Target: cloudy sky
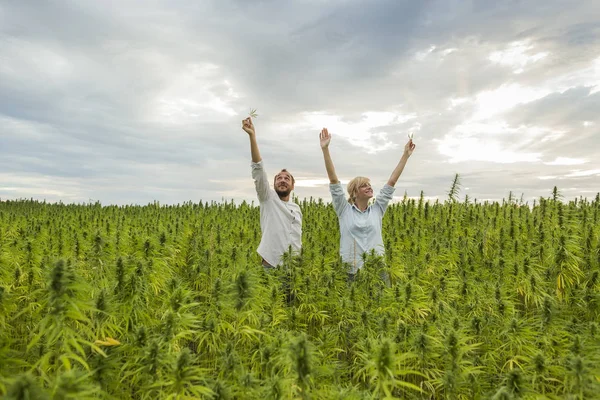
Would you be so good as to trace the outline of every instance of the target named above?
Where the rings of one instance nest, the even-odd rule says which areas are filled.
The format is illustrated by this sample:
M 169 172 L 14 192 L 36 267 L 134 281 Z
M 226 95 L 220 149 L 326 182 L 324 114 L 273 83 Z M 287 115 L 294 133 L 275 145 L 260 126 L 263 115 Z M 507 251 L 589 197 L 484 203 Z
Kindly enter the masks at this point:
M 319 129 L 328 127 L 333 136 L 331 151 L 340 179 L 346 181 L 357 175 L 369 176 L 377 189 L 385 182 L 399 159 L 410 131 L 417 147 L 397 185 L 396 194 L 444 199 L 455 173 L 461 174 L 464 194 L 481 200 L 506 198 L 510 191 L 527 200 L 549 195 L 556 185 L 566 198 L 593 197 L 600 188 L 600 14 L 593 0 L 532 1 L 452 0 L 427 1 L 399 0 L 180 0 L 168 1 L 88 0 L 0 1 L 0 199 L 31 198 L 68 202 L 100 201 L 104 204 L 180 203 L 191 200 L 256 199 L 250 173 L 249 142 L 240 122 L 253 107 L 259 115 L 255 122 L 260 148 L 269 176 L 286 167 L 297 177 L 296 196 L 329 198 L 326 175 L 318 140 Z

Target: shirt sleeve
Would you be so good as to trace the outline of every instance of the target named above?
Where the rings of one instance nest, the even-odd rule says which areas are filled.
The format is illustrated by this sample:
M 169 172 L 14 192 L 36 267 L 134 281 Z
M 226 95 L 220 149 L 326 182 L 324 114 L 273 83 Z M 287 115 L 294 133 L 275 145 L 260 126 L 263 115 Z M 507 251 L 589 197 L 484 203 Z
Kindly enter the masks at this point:
M 337 215 L 340 216 L 349 204 L 346 199 L 343 190 L 342 185 L 340 182 L 333 184 L 329 184 L 334 209 Z
M 392 198 L 395 191 L 395 187 L 385 184 L 381 190 L 379 194 L 376 199 L 375 204 L 380 210 L 382 215 L 384 214 L 388 206 L 388 205 Z
M 251 163 L 252 173 L 252 177 L 254 181 L 256 190 L 258 196 L 259 202 L 264 202 L 268 200 L 271 194 L 271 190 L 269 184 L 267 175 L 264 169 L 262 160 L 257 163 L 253 162 Z

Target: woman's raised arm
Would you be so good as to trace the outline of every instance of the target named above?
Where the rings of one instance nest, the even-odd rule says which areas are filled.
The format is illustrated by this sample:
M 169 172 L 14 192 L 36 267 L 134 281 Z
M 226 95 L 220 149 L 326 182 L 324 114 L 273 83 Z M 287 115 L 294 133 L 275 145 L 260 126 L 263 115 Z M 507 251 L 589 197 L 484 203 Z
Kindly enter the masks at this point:
M 403 154 L 399 162 L 394 170 L 391 175 L 387 183 L 390 186 L 394 187 L 402 172 L 409 158 L 412 154 L 416 146 L 412 141 L 412 139 L 410 139 L 405 146 Z
M 328 131 L 327 128 L 323 128 L 320 134 L 320 142 L 321 148 L 323 152 L 324 159 L 327 172 L 330 183 L 335 184 L 339 182 L 336 174 L 335 169 L 329 150 L 329 145 L 331 141 L 331 136 Z

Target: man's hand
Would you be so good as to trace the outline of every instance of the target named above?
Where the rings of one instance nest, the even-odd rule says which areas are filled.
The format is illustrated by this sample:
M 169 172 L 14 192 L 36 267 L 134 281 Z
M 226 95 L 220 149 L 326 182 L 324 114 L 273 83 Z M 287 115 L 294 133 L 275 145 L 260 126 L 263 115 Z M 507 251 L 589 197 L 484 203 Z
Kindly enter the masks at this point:
M 331 140 L 331 136 L 328 132 L 327 128 L 323 128 L 321 132 L 320 133 L 320 145 L 322 149 L 327 148 L 328 148 L 329 145 Z
M 404 150 L 404 154 L 408 156 L 411 156 L 416 146 L 412 141 L 412 139 L 410 139 L 405 146 Z
M 250 135 L 254 135 L 255 133 L 255 131 L 252 120 L 250 117 L 248 117 L 242 121 L 242 127 L 244 131 Z

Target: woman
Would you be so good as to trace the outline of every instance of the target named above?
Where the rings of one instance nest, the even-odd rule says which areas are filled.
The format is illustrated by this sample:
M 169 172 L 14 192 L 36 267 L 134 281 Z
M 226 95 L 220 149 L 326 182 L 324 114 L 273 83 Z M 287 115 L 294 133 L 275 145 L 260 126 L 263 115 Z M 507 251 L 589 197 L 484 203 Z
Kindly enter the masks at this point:
M 349 182 L 347 187 L 349 198 L 345 199 L 344 192 L 336 174 L 329 150 L 329 145 L 331 141 L 331 136 L 325 127 L 320 134 L 320 143 L 323 153 L 326 168 L 330 183 L 330 191 L 332 195 L 334 209 L 338 217 L 340 230 L 340 252 L 344 263 L 350 264 L 349 275 L 349 280 L 353 280 L 355 275 L 363 265 L 363 253 L 367 253 L 374 249 L 377 254 L 384 255 L 384 248 L 382 236 L 382 218 L 395 190 L 395 185 L 415 147 L 411 138 L 405 146 L 403 155 L 391 175 L 387 183 L 381 190 L 374 203 L 369 206 L 369 201 L 374 195 L 368 178 L 357 176 Z

